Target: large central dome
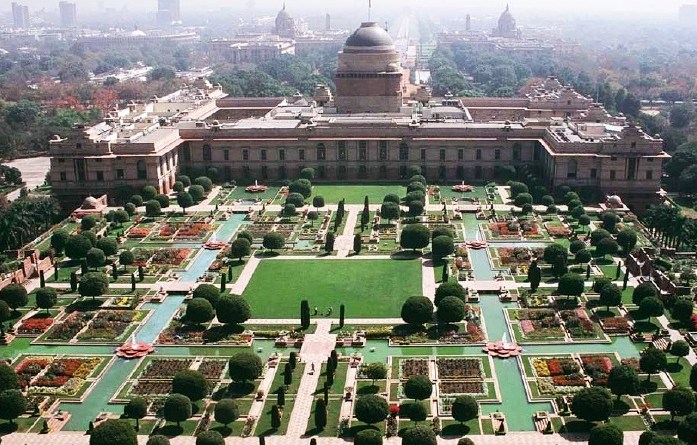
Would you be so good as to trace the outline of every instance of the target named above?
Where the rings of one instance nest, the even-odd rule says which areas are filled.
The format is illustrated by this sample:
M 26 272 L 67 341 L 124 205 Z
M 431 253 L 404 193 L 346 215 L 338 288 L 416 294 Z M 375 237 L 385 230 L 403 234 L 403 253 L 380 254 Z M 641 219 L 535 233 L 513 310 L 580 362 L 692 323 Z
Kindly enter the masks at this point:
M 346 41 L 344 50 L 364 51 L 367 50 L 387 50 L 394 49 L 394 42 L 386 30 L 385 30 L 375 22 L 364 22 Z

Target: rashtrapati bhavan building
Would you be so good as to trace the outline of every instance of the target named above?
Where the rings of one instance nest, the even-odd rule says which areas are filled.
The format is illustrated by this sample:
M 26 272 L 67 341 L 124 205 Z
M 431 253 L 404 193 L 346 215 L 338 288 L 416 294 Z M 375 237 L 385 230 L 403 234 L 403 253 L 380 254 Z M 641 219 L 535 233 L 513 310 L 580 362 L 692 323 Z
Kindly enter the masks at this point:
M 640 129 L 606 113 L 602 107 L 552 78 L 540 82 L 517 98 L 432 98 L 423 87 L 409 98 L 399 55 L 388 33 L 375 23 L 364 23 L 347 40 L 338 60 L 334 93 L 327 86 L 318 85 L 314 97 L 264 98 L 228 98 L 219 86 L 212 86 L 204 79 L 170 95 L 112 110 L 103 122 L 93 127 L 76 126 L 71 133 L 54 136 L 50 143 L 51 175 L 55 195 L 66 204 L 79 204 L 85 196 L 106 193 L 111 196 L 128 186 L 138 189 L 150 183 L 168 194 L 172 189 L 177 171 L 216 169 L 221 180 L 268 181 L 297 177 L 302 168 L 315 167 L 318 181 L 378 182 L 404 179 L 409 166 L 418 165 L 429 181 L 441 183 L 460 181 L 476 183 L 494 179 L 502 167 L 526 165 L 539 172 L 549 189 L 565 185 L 580 190 L 592 190 L 604 194 L 619 194 L 634 211 L 641 212 L 658 197 L 663 162 L 669 158 L 660 139 L 649 136 Z

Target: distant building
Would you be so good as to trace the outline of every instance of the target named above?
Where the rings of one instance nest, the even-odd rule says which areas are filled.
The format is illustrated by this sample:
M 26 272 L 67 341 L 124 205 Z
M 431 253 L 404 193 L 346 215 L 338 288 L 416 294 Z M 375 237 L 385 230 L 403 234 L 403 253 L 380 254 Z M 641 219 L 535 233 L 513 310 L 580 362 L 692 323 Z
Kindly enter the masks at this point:
M 295 43 L 292 39 L 282 38 L 276 35 L 260 34 L 243 34 L 230 39 L 214 39 L 208 42 L 207 46 L 208 50 L 208 54 L 211 59 L 223 60 L 232 64 L 256 64 L 270 60 L 285 54 L 295 54 Z
M 155 42 L 161 43 L 184 44 L 193 44 L 200 41 L 200 36 L 194 32 L 164 33 L 147 33 L 141 30 L 135 30 L 128 33 L 120 33 L 85 35 L 80 36 L 77 40 L 77 42 L 89 47 L 100 48 L 127 48 L 139 45 Z
M 164 24 L 169 24 L 177 22 L 181 22 L 181 13 L 180 0 L 158 0 L 157 22 Z
M 505 11 L 501 15 L 498 21 L 498 26 L 492 32 L 492 37 L 501 37 L 511 39 L 517 39 L 521 38 L 521 31 L 517 27 L 516 21 L 511 13 L 508 4 Z
M 286 6 L 284 2 L 282 10 L 278 14 L 275 20 L 274 34 L 286 38 L 294 38 L 296 34 L 296 26 L 295 21 L 289 14 L 286 10 Z
M 76 4 L 71 2 L 63 1 L 59 1 L 59 7 L 61 23 L 62 27 L 75 27 L 77 24 L 77 15 Z
M 694 25 L 695 22 L 697 22 L 697 4 L 686 4 L 682 5 L 679 11 L 679 19 L 684 22 Z
M 12 10 L 13 22 L 14 28 L 20 28 L 25 29 L 30 27 L 29 11 L 28 6 L 12 2 Z

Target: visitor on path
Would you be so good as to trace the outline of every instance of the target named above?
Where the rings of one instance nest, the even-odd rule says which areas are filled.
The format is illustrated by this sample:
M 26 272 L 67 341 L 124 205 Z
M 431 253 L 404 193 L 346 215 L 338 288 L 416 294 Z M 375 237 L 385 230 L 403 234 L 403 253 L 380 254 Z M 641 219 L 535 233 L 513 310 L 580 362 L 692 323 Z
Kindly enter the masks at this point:
M 333 311 L 333 307 L 330 306 L 328 309 L 327 314 L 327 316 L 331 316 Z
M 315 306 L 314 309 L 314 314 L 312 315 L 317 316 L 319 312 L 319 311 L 317 306 Z
M 311 365 L 310 374 L 313 375 L 315 371 L 315 367 L 314 363 L 311 363 Z

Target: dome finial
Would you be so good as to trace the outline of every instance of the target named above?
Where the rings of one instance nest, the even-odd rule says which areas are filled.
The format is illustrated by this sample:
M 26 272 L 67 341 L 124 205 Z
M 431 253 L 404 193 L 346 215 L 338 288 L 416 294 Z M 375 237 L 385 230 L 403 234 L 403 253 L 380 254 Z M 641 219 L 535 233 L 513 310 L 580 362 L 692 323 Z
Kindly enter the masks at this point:
M 509 12 L 509 5 L 507 2 L 506 11 Z
M 284 0 L 283 5 L 283 9 L 285 12 L 286 8 L 286 3 Z

